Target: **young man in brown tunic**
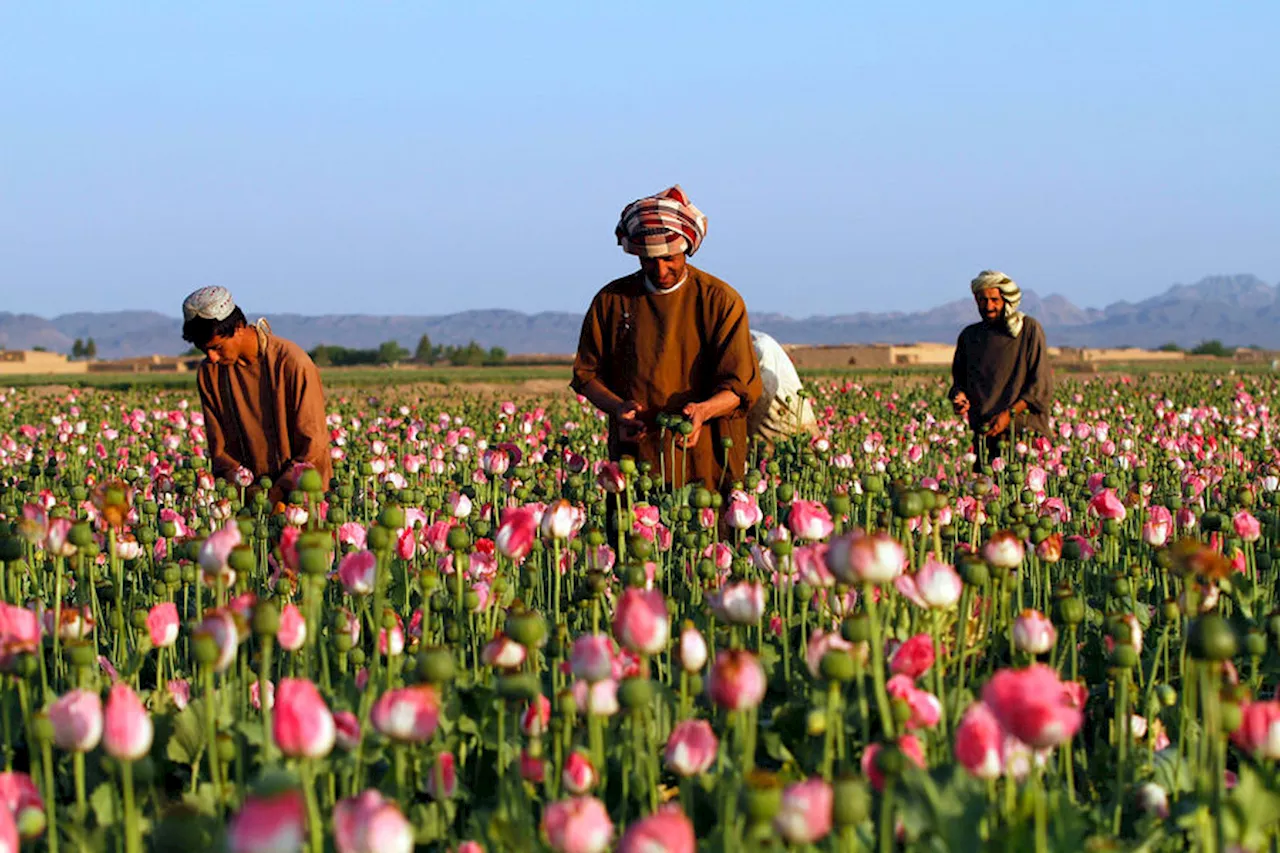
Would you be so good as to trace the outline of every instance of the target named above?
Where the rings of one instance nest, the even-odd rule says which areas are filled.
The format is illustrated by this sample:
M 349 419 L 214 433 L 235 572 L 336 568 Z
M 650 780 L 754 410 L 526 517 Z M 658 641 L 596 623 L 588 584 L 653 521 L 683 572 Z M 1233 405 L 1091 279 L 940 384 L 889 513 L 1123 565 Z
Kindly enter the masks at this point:
M 652 465 L 652 475 L 679 489 L 687 483 L 700 483 L 712 489 L 726 489 L 745 475 L 747 455 L 747 414 L 763 392 L 743 299 L 731 286 L 688 263 L 706 234 L 706 219 L 677 185 L 658 195 L 636 201 L 624 208 L 615 234 L 624 251 L 639 257 L 640 270 L 610 283 L 595 295 L 583 322 L 571 386 L 609 416 L 609 455 L 615 460 L 626 454 Z M 687 436 L 660 427 L 656 418 L 663 413 L 685 417 L 693 428 Z
M 272 335 L 264 319 L 251 327 L 225 287 L 206 287 L 191 294 L 184 302 L 183 338 L 204 352 L 206 357 L 199 367 L 197 380 L 204 416 L 209 456 L 215 477 L 230 479 L 241 467 L 251 473 L 256 481 L 265 476 L 273 480 L 268 499 L 273 507 L 299 486 L 298 480 L 308 467 L 319 473 L 322 489 L 328 489 L 333 471 L 324 399 L 319 372 L 311 359 L 297 344 Z
M 968 419 L 975 434 L 975 448 L 979 465 L 1000 454 L 1000 445 L 1030 434 L 1048 435 L 1048 414 L 1052 400 L 1052 374 L 1047 358 L 1044 332 L 1038 321 L 1018 311 L 1022 293 L 1017 284 L 1001 272 L 986 270 L 970 283 L 982 321 L 964 328 L 958 339 L 952 367 L 953 383 L 948 395 L 957 414 Z

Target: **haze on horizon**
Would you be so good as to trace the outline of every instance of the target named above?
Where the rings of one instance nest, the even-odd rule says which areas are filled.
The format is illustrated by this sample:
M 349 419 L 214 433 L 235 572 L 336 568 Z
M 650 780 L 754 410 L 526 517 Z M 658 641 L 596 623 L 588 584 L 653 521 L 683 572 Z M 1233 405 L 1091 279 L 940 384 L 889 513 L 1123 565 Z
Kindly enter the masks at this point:
M 1137 300 L 1210 274 L 1254 273 L 1273 285 L 1280 277 L 1279 65 L 1270 58 L 1280 37 L 1280 5 L 1178 3 L 787 4 L 706 2 L 646 16 L 630 5 L 589 3 L 253 4 L 38 3 L 0 6 L 0 97 L 6 105 L 0 148 L 0 309 L 50 316 L 77 310 L 153 309 L 175 316 L 185 293 L 204 284 L 226 284 L 250 312 L 440 314 L 475 308 L 582 311 L 600 285 L 635 268 L 614 243 L 612 230 L 623 204 L 679 182 L 709 218 L 709 237 L 693 262 L 738 288 L 753 311 L 804 315 L 927 308 L 965 295 L 968 279 L 985 266 L 999 268 L 1039 294 L 1060 293 L 1082 307 Z

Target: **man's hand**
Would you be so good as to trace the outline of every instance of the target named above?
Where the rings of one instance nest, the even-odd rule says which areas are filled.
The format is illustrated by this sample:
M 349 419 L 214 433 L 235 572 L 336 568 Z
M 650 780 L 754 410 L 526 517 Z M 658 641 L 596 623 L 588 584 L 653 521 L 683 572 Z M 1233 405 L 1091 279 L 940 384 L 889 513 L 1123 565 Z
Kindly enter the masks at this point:
M 695 446 L 699 440 L 702 428 L 707 418 L 707 414 L 704 404 L 690 403 L 683 408 L 682 414 L 690 420 L 693 430 L 687 435 L 677 435 L 675 439 L 677 446 L 687 449 Z
M 646 431 L 646 427 L 642 419 L 645 409 L 639 402 L 628 400 L 619 404 L 616 415 L 619 427 L 619 436 L 622 441 L 632 442 L 637 441 L 643 437 Z
M 1006 410 L 998 413 L 990 424 L 985 434 L 987 437 L 994 437 L 1002 434 L 1008 430 L 1012 419 L 1010 411 Z
M 967 417 L 969 412 L 970 404 L 966 394 L 961 391 L 956 394 L 952 401 L 953 410 L 956 415 L 962 417 Z

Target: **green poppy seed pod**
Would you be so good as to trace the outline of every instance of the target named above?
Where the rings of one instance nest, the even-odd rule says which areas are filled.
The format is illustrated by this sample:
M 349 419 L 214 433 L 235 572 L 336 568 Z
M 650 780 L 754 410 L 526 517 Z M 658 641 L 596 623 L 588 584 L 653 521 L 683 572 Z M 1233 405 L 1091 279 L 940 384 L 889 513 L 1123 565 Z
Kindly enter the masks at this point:
M 1086 614 L 1086 610 L 1084 602 L 1076 596 L 1072 595 L 1058 599 L 1055 606 L 1059 623 L 1070 626 L 1077 626 L 1083 622 Z
M 785 557 L 791 555 L 793 551 L 793 544 L 790 540 L 782 539 L 778 539 L 771 544 L 771 550 L 774 555 L 780 557 Z
M 364 665 L 366 661 L 366 655 L 362 648 L 356 647 L 349 652 L 349 661 L 353 666 L 358 668 Z
M 82 485 L 75 485 L 70 491 L 71 496 L 75 503 L 78 504 L 83 503 L 88 497 L 88 491 L 86 487 Z
M 1117 643 L 1114 648 L 1111 657 L 1111 665 L 1116 668 L 1121 669 L 1131 669 L 1138 664 L 1138 654 L 1135 648 L 1131 645 L 1124 643 Z
M 621 472 L 626 475 L 631 476 L 637 473 L 637 466 L 633 457 L 625 456 L 620 459 L 618 464 Z
M 299 490 L 313 494 L 319 493 L 323 491 L 324 487 L 320 474 L 314 469 L 307 469 L 301 475 L 298 482 Z
M 748 776 L 746 785 L 743 790 L 743 805 L 748 818 L 755 824 L 768 824 L 781 810 L 783 789 L 778 779 L 772 774 L 761 772 L 753 772 Z
M 95 646 L 85 642 L 77 641 L 68 643 L 63 646 L 63 653 L 67 660 L 72 666 L 81 667 L 91 667 L 96 664 L 97 654 Z
M 700 485 L 694 493 L 692 499 L 694 507 L 700 509 L 711 507 L 712 493 L 706 488 Z
M 861 614 L 845 618 L 841 625 L 841 634 L 844 639 L 852 643 L 868 642 L 871 635 L 871 625 L 868 616 Z
M 335 650 L 340 653 L 350 652 L 354 644 L 349 633 L 333 633 L 333 642 Z
M 191 639 L 191 647 L 193 655 L 197 663 L 203 666 L 209 666 L 215 663 L 220 655 L 216 640 L 210 635 L 203 633 L 195 633 Z
M 1127 577 L 1118 576 L 1111 579 L 1111 591 L 1114 596 L 1122 598 L 1130 595 L 1132 591 L 1130 582 Z
M 855 676 L 855 667 L 853 658 L 847 651 L 833 651 L 825 652 L 820 662 L 820 671 L 823 678 L 829 681 L 844 683 L 852 681 Z
M 1219 719 L 1224 733 L 1230 734 L 1236 731 L 1241 725 L 1243 721 L 1243 712 L 1241 706 L 1237 702 L 1231 701 L 1224 701 L 1220 706 L 1219 712 L 1221 717 Z
M 280 614 L 279 609 L 273 601 L 266 599 L 258 602 L 253 611 L 252 626 L 254 634 L 260 637 L 273 637 L 279 632 Z
M 322 548 L 312 548 L 300 549 L 298 554 L 299 566 L 304 574 L 315 576 L 319 576 L 327 574 L 331 566 L 330 554 Z
M 301 506 L 305 504 L 307 499 L 307 494 L 300 490 L 295 489 L 288 494 L 287 501 L 290 505 Z
M 783 483 L 778 488 L 777 494 L 778 500 L 782 503 L 791 503 L 795 495 L 795 487 L 790 483 Z
M 1165 707 L 1172 707 L 1178 703 L 1178 695 L 1175 689 L 1171 686 L 1167 684 L 1159 684 L 1155 690 L 1155 694 L 1161 705 Z
M 36 713 L 31 720 L 31 730 L 35 741 L 39 744 L 47 744 L 53 742 L 55 730 L 53 725 L 49 719 L 47 713 L 42 711 Z
M 448 532 L 446 539 L 446 543 L 449 548 L 456 552 L 465 551 L 469 549 L 471 545 L 471 538 L 469 530 L 464 526 L 458 525 L 451 528 Z
M 1170 622 L 1177 622 L 1181 617 L 1181 611 L 1178 603 L 1176 599 L 1170 598 L 1164 601 L 1161 606 L 1161 614 L 1165 621 Z
M 379 516 L 379 523 L 384 527 L 390 530 L 401 530 L 405 525 L 405 514 L 403 508 L 397 505 L 389 505 L 384 507 Z
M 631 677 L 623 680 L 619 686 L 617 696 L 620 706 L 633 711 L 647 707 L 652 700 L 653 695 L 652 684 L 647 678 Z
M 987 564 L 979 559 L 972 557 L 963 561 L 959 568 L 961 577 L 968 585 L 982 587 L 989 581 L 990 573 Z
M 518 612 L 513 611 L 509 614 L 504 625 L 504 631 L 512 640 L 528 649 L 542 647 L 547 642 L 548 630 L 546 620 L 538 611 L 525 610 Z
M 130 621 L 133 628 L 137 630 L 146 629 L 149 612 L 144 608 L 135 608 L 132 613 Z
M 832 496 L 830 504 L 830 508 L 832 515 L 837 517 L 851 514 L 852 505 L 850 496 L 846 493 L 839 493 Z
M 88 523 L 82 522 L 78 522 L 71 527 L 68 536 L 68 541 L 78 548 L 84 548 L 95 543 L 93 535 L 92 529 Z
M 907 758 L 895 742 L 883 746 L 875 755 L 875 764 L 882 774 L 895 777 L 901 774 L 906 767 Z
M 384 552 L 389 550 L 394 542 L 395 538 L 389 529 L 380 524 L 370 525 L 367 537 L 367 542 L 370 550 L 377 552 Z
M 253 572 L 257 564 L 256 552 L 250 547 L 245 545 L 237 545 L 228 556 L 228 565 L 239 574 L 248 574 Z
M 530 673 L 505 674 L 499 678 L 497 684 L 497 693 L 503 698 L 509 701 L 530 701 L 540 694 L 540 686 L 536 677 Z
M 442 685 L 454 679 L 456 672 L 456 666 L 454 654 L 448 649 L 437 647 L 432 647 L 423 650 L 419 653 L 417 661 L 418 674 L 424 681 L 438 685 Z
M 234 738 L 230 735 L 224 732 L 220 732 L 216 740 L 219 760 L 225 764 L 229 763 L 235 759 L 238 751 Z
M 648 538 L 634 533 L 627 536 L 627 549 L 629 554 L 640 560 L 645 560 L 649 558 L 653 551 L 653 543 Z
M 833 824 L 837 827 L 855 827 L 861 825 L 867 818 L 870 813 L 871 803 L 870 787 L 863 778 L 845 775 L 837 778 L 833 784 L 833 807 L 832 814 Z
M 807 712 L 805 721 L 806 727 L 806 733 L 811 737 L 815 737 L 822 736 L 826 732 L 828 723 L 826 710 L 822 708 L 812 708 Z
M 1238 642 L 1235 631 L 1227 620 L 1216 612 L 1202 615 L 1192 623 L 1188 635 L 1188 649 L 1195 659 L 1219 662 L 1231 659 L 1238 652 Z
M 1246 633 L 1245 640 L 1245 647 L 1248 654 L 1252 657 L 1259 658 L 1265 655 L 1267 647 L 1267 639 L 1265 634 L 1260 630 L 1256 628 L 1252 628 Z
M 716 509 L 720 509 L 723 505 L 724 497 L 718 492 L 712 492 L 712 497 L 711 508 Z

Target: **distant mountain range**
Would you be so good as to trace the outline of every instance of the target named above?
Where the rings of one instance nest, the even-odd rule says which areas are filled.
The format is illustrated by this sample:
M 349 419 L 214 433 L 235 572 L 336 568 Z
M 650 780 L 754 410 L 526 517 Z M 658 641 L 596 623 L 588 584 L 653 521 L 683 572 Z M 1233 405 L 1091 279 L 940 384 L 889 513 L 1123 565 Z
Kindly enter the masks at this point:
M 1136 303 L 1118 302 L 1101 309 L 1079 308 L 1062 296 L 1024 292 L 1023 310 L 1043 323 L 1051 345 L 1097 347 L 1136 346 L 1151 349 L 1171 342 L 1187 348 L 1214 338 L 1230 346 L 1257 346 L 1280 349 L 1280 289 L 1251 275 L 1209 276 L 1192 285 L 1175 285 L 1162 294 Z M 494 308 L 441 316 L 319 315 L 280 314 L 268 317 L 275 332 L 309 349 L 321 343 L 356 348 L 373 348 L 391 339 L 412 350 L 424 332 L 437 344 L 464 345 L 473 339 L 484 347 L 501 346 L 511 353 L 571 353 L 576 347 L 582 314 L 565 312 L 522 313 Z M 148 310 L 65 314 L 52 319 L 0 312 L 0 349 L 43 349 L 69 353 L 76 338 L 94 338 L 100 359 L 159 354 L 174 355 L 186 351 L 178 319 Z M 888 343 L 926 341 L 953 342 L 960 329 L 977 318 L 971 299 L 962 299 L 920 312 L 863 313 L 795 318 L 773 313 L 751 314 L 751 325 L 788 344 Z

